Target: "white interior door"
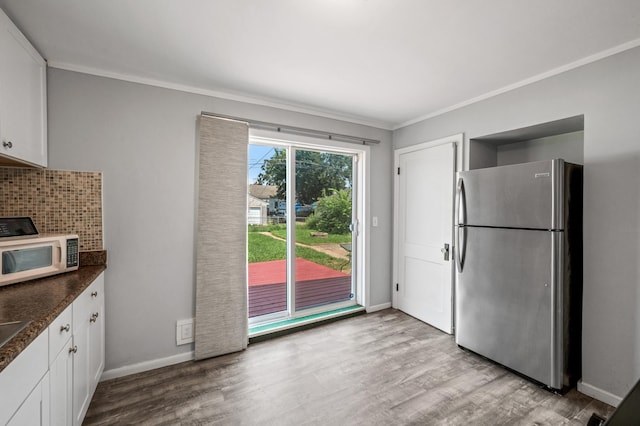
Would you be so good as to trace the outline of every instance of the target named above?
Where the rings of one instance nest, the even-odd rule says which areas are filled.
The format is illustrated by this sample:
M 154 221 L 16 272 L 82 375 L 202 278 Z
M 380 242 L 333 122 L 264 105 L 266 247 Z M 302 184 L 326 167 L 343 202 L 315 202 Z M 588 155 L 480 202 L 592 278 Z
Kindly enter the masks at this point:
M 452 252 L 454 184 L 455 180 L 456 142 L 448 142 L 434 145 L 426 144 L 418 148 L 396 152 L 396 165 L 398 169 L 396 177 L 397 204 L 396 209 L 396 223 L 395 306 L 400 310 L 448 333 L 452 333 L 453 303 L 453 267 Z

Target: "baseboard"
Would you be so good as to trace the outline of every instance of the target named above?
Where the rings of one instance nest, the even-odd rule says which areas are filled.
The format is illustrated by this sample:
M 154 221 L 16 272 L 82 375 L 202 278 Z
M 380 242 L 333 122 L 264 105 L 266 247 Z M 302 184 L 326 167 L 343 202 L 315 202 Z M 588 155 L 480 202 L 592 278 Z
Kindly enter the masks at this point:
M 386 309 L 391 308 L 391 303 L 389 302 L 387 303 L 385 303 L 377 305 L 370 306 L 366 308 L 366 312 L 369 313 L 370 313 Z
M 100 378 L 100 382 L 112 379 L 126 376 L 159 368 L 184 362 L 194 360 L 194 352 L 192 351 L 183 353 L 164 358 L 152 360 L 104 371 Z
M 603 402 L 615 407 L 619 405 L 623 398 L 615 395 L 609 392 L 603 390 L 590 384 L 584 382 L 580 380 L 577 385 L 577 390 L 582 393 Z

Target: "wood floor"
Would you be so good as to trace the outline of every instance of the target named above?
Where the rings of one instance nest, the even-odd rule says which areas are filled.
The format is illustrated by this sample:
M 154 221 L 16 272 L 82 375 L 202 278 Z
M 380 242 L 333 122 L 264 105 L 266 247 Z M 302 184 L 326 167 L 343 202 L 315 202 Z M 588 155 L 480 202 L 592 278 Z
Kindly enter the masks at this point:
M 83 424 L 95 425 L 362 425 L 585 425 L 593 412 L 609 417 L 614 408 L 572 390 L 564 396 L 555 395 L 486 360 L 458 348 L 453 338 L 399 311 L 389 309 L 340 321 L 286 336 L 250 345 L 246 351 L 203 361 L 189 362 L 100 383 Z

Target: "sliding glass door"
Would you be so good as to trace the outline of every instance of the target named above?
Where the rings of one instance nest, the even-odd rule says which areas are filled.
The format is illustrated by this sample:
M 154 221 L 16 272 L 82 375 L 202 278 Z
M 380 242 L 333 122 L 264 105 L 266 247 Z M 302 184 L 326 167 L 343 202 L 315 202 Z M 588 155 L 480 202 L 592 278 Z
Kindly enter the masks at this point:
M 252 140 L 249 149 L 248 184 L 248 273 L 249 317 L 252 324 L 308 315 L 352 305 L 357 302 L 356 285 L 357 267 L 355 263 L 358 241 L 354 236 L 359 222 L 359 212 L 356 194 L 358 190 L 358 153 L 333 148 L 258 140 Z
M 295 217 L 295 277 L 294 290 L 296 311 L 347 301 L 354 297 L 353 282 L 351 272 L 351 252 L 354 244 L 351 231 L 354 220 L 353 196 L 353 155 L 300 149 L 295 149 L 295 186 L 296 190 Z
M 285 181 L 287 165 L 287 150 L 276 146 L 249 144 L 248 191 L 248 318 L 260 317 L 267 318 L 286 315 L 288 307 L 287 264 L 287 201 L 286 186 L 265 183 L 265 176 L 278 176 Z

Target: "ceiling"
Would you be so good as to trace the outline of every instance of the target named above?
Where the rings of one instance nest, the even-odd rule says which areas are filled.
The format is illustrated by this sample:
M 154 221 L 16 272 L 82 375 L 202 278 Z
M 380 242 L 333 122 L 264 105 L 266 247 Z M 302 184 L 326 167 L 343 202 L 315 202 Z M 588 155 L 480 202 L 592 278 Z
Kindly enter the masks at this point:
M 52 66 L 146 83 L 332 117 L 388 129 L 394 129 L 632 47 L 640 46 L 640 0 L 631 0 L 271 0 L 0 0 L 0 5 Z

